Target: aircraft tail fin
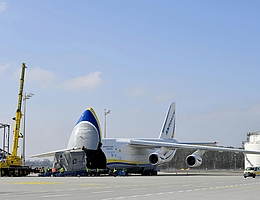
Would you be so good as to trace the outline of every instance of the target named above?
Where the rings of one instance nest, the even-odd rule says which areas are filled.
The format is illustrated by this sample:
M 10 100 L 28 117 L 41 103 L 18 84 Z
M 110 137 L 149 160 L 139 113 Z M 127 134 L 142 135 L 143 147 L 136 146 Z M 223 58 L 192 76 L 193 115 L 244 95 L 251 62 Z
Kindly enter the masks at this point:
M 175 128 L 175 102 L 173 102 L 171 103 L 165 118 L 162 128 L 160 133 L 159 138 L 167 139 L 168 138 L 174 138 Z

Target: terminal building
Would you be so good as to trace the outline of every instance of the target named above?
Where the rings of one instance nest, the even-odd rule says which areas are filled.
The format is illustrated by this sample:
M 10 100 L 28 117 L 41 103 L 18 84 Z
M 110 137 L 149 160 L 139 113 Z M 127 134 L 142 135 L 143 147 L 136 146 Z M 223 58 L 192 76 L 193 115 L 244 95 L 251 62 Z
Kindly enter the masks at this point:
M 253 150 L 260 151 L 260 131 L 256 132 L 251 132 L 247 133 L 247 141 L 243 142 L 244 146 L 244 149 L 249 150 Z M 246 156 L 245 154 L 245 168 L 252 166 L 260 166 L 260 155 L 251 154 L 247 154 Z

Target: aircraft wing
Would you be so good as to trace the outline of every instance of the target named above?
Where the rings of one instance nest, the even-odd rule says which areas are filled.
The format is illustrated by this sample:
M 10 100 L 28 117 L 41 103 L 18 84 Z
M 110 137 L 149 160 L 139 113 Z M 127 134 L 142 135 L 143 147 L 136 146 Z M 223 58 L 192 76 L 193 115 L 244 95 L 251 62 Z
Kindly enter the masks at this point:
M 159 148 L 163 147 L 171 149 L 196 149 L 212 151 L 216 151 L 223 152 L 223 151 L 239 153 L 254 154 L 260 154 L 260 151 L 248 150 L 231 148 L 221 147 L 216 146 L 212 146 L 198 145 L 190 143 L 188 144 L 175 142 L 165 141 L 154 141 L 144 140 L 132 139 L 134 140 L 130 140 L 130 145 L 133 145 L 138 147 L 155 148 Z
M 79 148 L 74 149 L 76 148 L 71 148 L 69 149 L 65 149 L 57 150 L 49 152 L 38 154 L 36 154 L 29 157 L 32 158 L 40 158 L 51 157 L 55 155 L 55 153 L 67 151 L 81 149 Z

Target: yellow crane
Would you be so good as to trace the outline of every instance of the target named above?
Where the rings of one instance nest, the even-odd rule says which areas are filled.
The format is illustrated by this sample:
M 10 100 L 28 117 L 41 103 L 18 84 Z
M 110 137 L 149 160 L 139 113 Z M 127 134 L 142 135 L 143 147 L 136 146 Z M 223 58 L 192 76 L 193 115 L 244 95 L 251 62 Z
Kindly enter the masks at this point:
M 18 104 L 16 112 L 14 129 L 13 133 L 14 133 L 13 137 L 12 152 L 11 154 L 6 156 L 6 159 L 1 161 L 0 164 L 0 176 L 25 176 L 29 174 L 30 170 L 29 166 L 23 166 L 22 159 L 21 157 L 17 155 L 18 147 L 19 147 L 18 140 L 23 136 L 20 136 L 20 127 L 22 115 L 21 107 L 22 105 L 22 101 L 23 91 L 25 72 L 26 67 L 25 63 L 22 63 L 22 68 L 20 82 L 20 87 L 18 97 Z

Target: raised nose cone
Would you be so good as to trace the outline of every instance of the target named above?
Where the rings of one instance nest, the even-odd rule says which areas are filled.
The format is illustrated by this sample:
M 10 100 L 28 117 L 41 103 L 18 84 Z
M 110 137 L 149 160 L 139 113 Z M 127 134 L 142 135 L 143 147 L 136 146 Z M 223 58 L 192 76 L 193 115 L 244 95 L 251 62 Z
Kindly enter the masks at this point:
M 69 139 L 68 148 L 82 148 L 83 146 L 88 149 L 95 150 L 97 149 L 99 144 L 101 141 L 101 131 L 99 122 L 97 117 L 93 109 L 89 108 L 83 112 L 76 124 Z
M 92 108 L 88 108 L 88 109 L 84 111 L 82 115 L 80 117 L 76 124 L 76 125 L 80 123 L 80 122 L 84 122 L 85 121 L 89 122 L 94 125 L 97 130 L 99 134 L 99 136 L 101 136 L 100 125 L 97 117 L 93 109 Z

